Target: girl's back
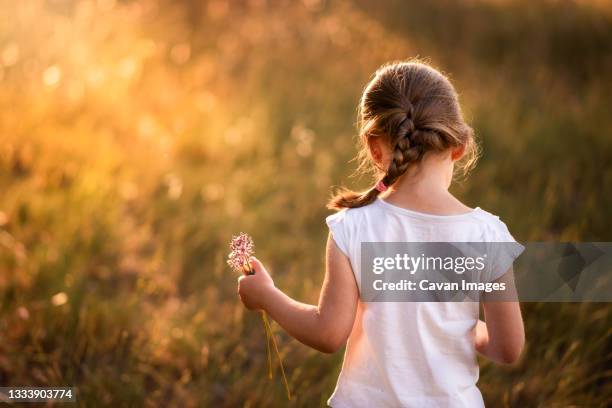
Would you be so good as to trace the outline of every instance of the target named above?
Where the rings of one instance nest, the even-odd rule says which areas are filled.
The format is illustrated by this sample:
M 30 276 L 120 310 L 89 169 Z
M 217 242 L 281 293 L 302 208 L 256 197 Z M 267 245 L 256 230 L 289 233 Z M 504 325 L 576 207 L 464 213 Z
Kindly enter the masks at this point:
M 359 302 L 356 319 L 347 344 L 345 358 L 336 389 L 328 402 L 335 407 L 362 407 L 376 400 L 376 406 L 444 406 L 483 406 L 482 397 L 476 386 L 479 373 L 474 345 L 474 328 L 478 320 L 479 306 L 477 302 Z M 338 248 L 350 259 L 357 283 L 361 291 L 361 242 L 493 242 L 513 240 L 505 226 L 498 218 L 479 208 L 457 215 L 434 215 L 410 210 L 393 205 L 380 198 L 368 206 L 340 211 L 326 219 Z

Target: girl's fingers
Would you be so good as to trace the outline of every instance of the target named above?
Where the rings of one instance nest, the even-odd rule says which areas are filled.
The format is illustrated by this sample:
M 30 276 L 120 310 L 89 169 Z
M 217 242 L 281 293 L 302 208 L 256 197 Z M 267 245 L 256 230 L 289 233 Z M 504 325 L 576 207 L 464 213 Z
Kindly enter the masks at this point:
M 263 266 L 259 260 L 253 256 L 250 259 L 250 263 L 252 268 L 254 269 L 256 273 L 261 271 L 263 268 L 264 270 Z
M 242 270 L 243 276 L 248 276 L 250 275 L 252 270 L 252 266 L 250 266 L 250 262 L 249 264 L 244 264 Z

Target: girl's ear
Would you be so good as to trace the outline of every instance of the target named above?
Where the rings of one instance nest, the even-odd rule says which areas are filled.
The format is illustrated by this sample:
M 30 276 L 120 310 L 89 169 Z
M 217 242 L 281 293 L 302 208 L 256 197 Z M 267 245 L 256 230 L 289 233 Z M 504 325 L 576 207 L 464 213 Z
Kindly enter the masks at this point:
M 461 146 L 456 148 L 451 151 L 451 157 L 452 161 L 456 161 L 462 158 L 465 152 L 465 146 Z
M 383 158 L 383 153 L 381 144 L 379 138 L 375 137 L 369 137 L 368 139 L 368 143 L 370 151 L 370 153 L 373 159 L 376 163 L 381 163 Z

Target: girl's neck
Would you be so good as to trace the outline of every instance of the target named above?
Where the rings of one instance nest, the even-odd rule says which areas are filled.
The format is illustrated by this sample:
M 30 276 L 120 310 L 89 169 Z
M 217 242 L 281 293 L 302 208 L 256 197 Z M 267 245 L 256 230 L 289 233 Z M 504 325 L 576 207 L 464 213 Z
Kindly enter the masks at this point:
M 419 166 L 412 166 L 381 198 L 388 202 L 397 206 L 421 212 L 442 215 L 454 215 L 468 212 L 473 210 L 462 203 L 448 191 L 452 178 L 452 164 L 436 161 L 422 161 Z

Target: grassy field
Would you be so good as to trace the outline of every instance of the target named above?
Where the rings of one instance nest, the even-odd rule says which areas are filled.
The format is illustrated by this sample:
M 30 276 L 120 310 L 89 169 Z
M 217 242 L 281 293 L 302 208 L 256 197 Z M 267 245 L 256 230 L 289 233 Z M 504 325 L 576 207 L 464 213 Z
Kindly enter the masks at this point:
M 334 185 L 362 186 L 370 180 L 353 177 L 356 106 L 363 87 L 376 67 L 389 60 L 421 56 L 450 75 L 485 151 L 474 173 L 452 187 L 463 201 L 500 215 L 518 240 L 612 241 L 612 7 L 606 1 L 365 1 L 186 1 L 0 1 L 0 263 L 0 385 L 75 385 L 83 406 L 323 406 L 335 384 L 342 355 L 320 355 L 277 331 L 294 399 L 288 405 L 280 380 L 268 381 L 264 331 L 258 316 L 244 311 L 235 294 L 236 278 L 224 263 L 230 235 L 245 230 L 255 237 L 257 256 L 269 266 L 279 286 L 298 299 L 315 302 L 323 274 L 326 202 Z M 611 371 L 612 318 L 610 304 L 524 304 L 527 344 L 522 362 L 504 369 L 482 361 L 479 385 L 489 406 L 607 406 L 612 400 Z

